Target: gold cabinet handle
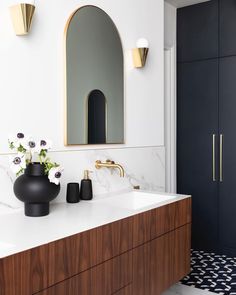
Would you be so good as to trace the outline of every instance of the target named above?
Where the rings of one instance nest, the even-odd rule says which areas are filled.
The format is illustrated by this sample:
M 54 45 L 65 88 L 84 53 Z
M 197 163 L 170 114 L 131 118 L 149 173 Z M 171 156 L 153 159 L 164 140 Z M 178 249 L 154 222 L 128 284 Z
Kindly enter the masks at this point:
M 223 134 L 220 134 L 220 182 L 223 182 Z
M 212 139 L 212 179 L 215 183 L 216 179 L 216 171 L 215 158 L 216 154 L 215 153 L 215 142 L 216 136 L 217 135 L 213 134 Z

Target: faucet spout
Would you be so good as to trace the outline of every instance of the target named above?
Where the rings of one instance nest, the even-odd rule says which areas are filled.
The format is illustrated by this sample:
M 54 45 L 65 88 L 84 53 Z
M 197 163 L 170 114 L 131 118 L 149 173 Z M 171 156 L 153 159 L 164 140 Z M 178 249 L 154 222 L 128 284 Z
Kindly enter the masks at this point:
M 106 162 L 102 162 L 99 160 L 98 159 L 95 163 L 95 167 L 96 169 L 100 169 L 104 167 L 109 168 L 115 168 L 119 170 L 120 176 L 120 177 L 124 177 L 124 168 L 119 164 L 115 163 L 115 162 L 110 160 L 106 160 Z

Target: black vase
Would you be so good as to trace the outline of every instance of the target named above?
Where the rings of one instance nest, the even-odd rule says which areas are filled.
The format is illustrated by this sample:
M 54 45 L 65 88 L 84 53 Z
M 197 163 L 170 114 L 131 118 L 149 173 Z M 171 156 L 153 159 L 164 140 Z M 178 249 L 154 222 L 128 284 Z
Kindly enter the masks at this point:
M 24 174 L 17 178 L 14 184 L 14 192 L 16 196 L 19 200 L 23 201 L 25 206 L 25 215 L 35 217 L 44 216 L 49 214 L 49 202 L 56 198 L 60 191 L 60 186 L 50 182 L 47 175 L 45 175 L 44 171 L 45 167 L 43 164 L 37 163 L 32 163 L 27 166 Z

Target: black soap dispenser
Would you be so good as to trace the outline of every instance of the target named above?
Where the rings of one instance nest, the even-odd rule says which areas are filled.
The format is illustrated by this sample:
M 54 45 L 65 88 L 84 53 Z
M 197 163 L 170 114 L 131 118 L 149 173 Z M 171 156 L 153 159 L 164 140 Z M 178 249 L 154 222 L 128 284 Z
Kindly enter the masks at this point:
M 92 186 L 92 182 L 90 178 L 89 180 L 89 172 L 90 171 L 86 170 L 84 172 L 84 179 L 81 180 L 80 197 L 81 200 L 92 200 L 93 196 Z

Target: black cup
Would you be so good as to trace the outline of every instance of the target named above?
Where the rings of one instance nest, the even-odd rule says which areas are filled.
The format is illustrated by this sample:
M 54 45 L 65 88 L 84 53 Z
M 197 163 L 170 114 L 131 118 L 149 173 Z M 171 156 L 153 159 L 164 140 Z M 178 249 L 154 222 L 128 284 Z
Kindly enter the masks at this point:
M 69 203 L 78 203 L 80 201 L 79 194 L 79 183 L 68 183 L 67 186 L 67 190 L 66 201 Z

